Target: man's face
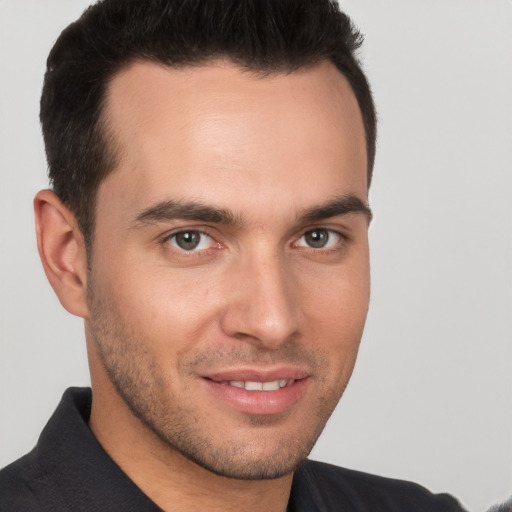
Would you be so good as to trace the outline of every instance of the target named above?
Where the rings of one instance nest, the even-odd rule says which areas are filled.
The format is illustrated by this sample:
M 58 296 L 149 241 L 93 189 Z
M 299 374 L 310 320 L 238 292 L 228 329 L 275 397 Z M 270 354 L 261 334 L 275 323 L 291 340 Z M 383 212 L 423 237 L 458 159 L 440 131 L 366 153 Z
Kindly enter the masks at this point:
M 236 478 L 274 478 L 289 473 L 307 456 L 346 386 L 353 368 L 369 300 L 368 218 L 364 210 L 367 190 L 365 134 L 357 102 L 346 81 L 332 65 L 325 63 L 308 70 L 259 78 L 228 63 L 176 70 L 140 61 L 114 77 L 108 93 L 107 120 L 119 151 L 119 167 L 103 181 L 98 192 L 95 240 L 88 286 L 90 313 L 87 323 L 88 342 L 98 352 L 111 381 L 133 413 L 171 448 L 213 472 Z

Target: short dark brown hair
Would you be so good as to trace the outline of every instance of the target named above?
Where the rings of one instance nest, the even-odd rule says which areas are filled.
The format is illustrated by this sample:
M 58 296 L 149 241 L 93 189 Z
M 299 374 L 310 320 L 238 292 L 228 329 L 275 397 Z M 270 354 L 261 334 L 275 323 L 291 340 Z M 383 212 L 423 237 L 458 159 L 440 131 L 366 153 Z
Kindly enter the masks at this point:
M 369 85 L 355 54 L 362 43 L 362 37 L 334 0 L 101 0 L 87 9 L 80 18 L 63 31 L 49 54 L 42 95 L 40 116 L 48 161 L 50 182 L 55 192 L 74 214 L 88 246 L 93 236 L 97 190 L 102 180 L 115 168 L 116 158 L 102 117 L 107 87 L 114 74 L 136 59 L 145 59 L 177 67 L 201 64 L 216 58 L 226 58 L 245 69 L 266 73 L 289 72 L 327 60 L 331 61 L 347 79 L 356 97 L 362 114 L 366 135 L 368 162 L 368 187 L 371 181 L 376 145 L 376 113 Z

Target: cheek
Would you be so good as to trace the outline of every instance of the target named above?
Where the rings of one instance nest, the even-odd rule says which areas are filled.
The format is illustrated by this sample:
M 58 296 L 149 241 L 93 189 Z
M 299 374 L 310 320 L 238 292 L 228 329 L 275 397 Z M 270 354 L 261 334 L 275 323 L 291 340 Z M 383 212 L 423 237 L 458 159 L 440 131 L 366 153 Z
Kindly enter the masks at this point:
M 95 289 L 103 302 L 115 305 L 115 309 L 121 316 L 120 320 L 145 343 L 156 356 L 185 351 L 200 338 L 209 319 L 215 316 L 215 302 L 212 292 L 214 284 L 200 273 L 176 271 L 164 266 L 152 266 L 137 264 L 137 260 L 118 259 L 115 265 L 106 265 L 94 267 L 94 281 Z
M 357 333 L 362 331 L 365 321 L 368 308 L 370 289 L 370 280 L 368 267 L 364 262 L 364 255 L 360 264 L 355 267 L 343 267 L 326 273 L 321 279 L 317 279 L 315 283 L 305 282 L 302 287 L 305 307 L 311 318 L 310 323 L 318 326 L 342 337 L 350 339 Z
M 317 348 L 324 351 L 332 364 L 331 368 L 338 379 L 347 380 L 352 370 L 365 324 L 368 309 L 370 285 L 369 271 L 363 254 L 359 260 L 362 264 L 355 267 L 340 269 L 336 272 L 332 272 L 329 279 L 322 280 L 323 285 L 311 286 L 305 289 L 304 302 L 304 308 L 307 318 L 306 322 L 309 336 L 305 338 L 312 340 Z

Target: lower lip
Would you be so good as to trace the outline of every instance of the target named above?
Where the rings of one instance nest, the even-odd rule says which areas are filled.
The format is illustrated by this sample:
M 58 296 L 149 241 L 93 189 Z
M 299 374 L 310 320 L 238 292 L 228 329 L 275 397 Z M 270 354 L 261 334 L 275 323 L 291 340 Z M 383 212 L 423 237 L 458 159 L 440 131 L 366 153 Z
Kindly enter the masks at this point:
M 258 415 L 268 415 L 277 414 L 285 411 L 291 407 L 296 403 L 304 396 L 309 380 L 308 378 L 297 380 L 291 385 L 279 389 L 274 391 L 251 391 L 203 378 L 203 382 L 212 393 L 231 406 L 241 412 Z

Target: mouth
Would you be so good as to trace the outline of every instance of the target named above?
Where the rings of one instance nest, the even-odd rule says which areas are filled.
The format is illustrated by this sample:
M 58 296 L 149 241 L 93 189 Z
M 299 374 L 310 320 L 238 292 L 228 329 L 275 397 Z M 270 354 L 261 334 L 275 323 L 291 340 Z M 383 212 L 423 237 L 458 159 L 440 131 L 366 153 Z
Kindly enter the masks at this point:
M 210 394 L 225 405 L 240 412 L 255 415 L 269 415 L 281 413 L 291 408 L 304 397 L 310 382 L 310 377 L 307 372 L 296 369 L 280 369 L 266 372 L 244 370 L 234 370 L 203 376 L 201 379 Z
M 235 387 L 240 389 L 244 389 L 248 391 L 276 391 L 283 388 L 293 385 L 296 381 L 295 379 L 281 379 L 277 380 L 260 382 L 261 381 L 244 381 L 240 380 L 222 381 L 217 381 L 209 379 L 221 385 L 227 385 Z

